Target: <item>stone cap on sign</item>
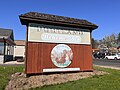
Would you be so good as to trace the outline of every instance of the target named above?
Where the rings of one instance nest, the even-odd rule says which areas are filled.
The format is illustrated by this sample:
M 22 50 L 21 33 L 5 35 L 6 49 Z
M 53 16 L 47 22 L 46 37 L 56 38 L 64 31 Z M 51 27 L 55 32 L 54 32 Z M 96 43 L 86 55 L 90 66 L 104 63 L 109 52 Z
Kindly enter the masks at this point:
M 48 14 L 41 13 L 35 12 L 27 12 L 29 13 L 21 14 L 19 17 L 22 24 L 23 25 L 28 25 L 30 23 L 35 23 L 50 24 L 55 25 L 66 26 L 73 27 L 86 28 L 90 30 L 94 30 L 94 29 L 98 28 L 98 26 L 86 20 L 73 18 L 61 16 Z

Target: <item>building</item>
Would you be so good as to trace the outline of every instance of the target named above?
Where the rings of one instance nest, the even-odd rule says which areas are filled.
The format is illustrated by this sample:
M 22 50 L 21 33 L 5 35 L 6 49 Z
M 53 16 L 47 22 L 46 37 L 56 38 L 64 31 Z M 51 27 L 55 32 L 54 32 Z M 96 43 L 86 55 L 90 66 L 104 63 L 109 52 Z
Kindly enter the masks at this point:
M 14 40 L 13 30 L 9 29 L 6 29 L 0 28 L 0 63 L 3 63 L 8 61 L 13 60 L 14 46 L 15 45 Z
M 26 25 L 27 29 L 26 30 L 27 34 L 26 43 L 26 54 L 25 73 L 28 74 L 36 74 L 40 73 L 57 72 L 84 71 L 91 71 L 93 70 L 92 61 L 92 55 L 91 38 L 91 34 L 92 30 L 96 29 L 98 26 L 86 20 L 60 16 L 35 12 L 29 12 L 19 16 L 22 25 Z
M 25 55 L 25 40 L 16 40 L 14 41 L 16 45 L 14 47 L 14 58 L 15 60 L 20 59 L 24 59 Z

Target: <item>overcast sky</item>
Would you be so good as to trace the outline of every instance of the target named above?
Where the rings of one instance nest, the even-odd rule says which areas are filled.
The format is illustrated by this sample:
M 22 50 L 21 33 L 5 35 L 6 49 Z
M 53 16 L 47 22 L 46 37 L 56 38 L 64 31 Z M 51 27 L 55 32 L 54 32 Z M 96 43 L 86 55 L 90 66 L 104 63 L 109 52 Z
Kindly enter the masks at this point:
M 53 14 L 57 15 L 70 17 L 75 18 L 84 19 L 89 21 L 99 26 L 99 28 L 93 31 L 92 34 L 93 38 L 98 40 L 103 38 L 105 36 L 110 35 L 113 33 L 117 34 L 118 33 L 120 32 L 120 0 L 0 0 L 0 28 L 14 29 L 14 36 L 15 40 L 25 40 L 26 31 L 26 27 L 20 23 L 19 16 L 21 14 L 23 14 L 31 11 L 35 12 L 39 12 L 49 14 Z

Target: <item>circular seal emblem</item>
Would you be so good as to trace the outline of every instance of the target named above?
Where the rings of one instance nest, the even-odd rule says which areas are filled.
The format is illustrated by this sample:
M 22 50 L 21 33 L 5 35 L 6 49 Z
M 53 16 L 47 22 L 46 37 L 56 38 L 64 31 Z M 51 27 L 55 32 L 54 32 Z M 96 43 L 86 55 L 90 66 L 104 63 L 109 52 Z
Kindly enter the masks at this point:
M 58 44 L 60 45 L 57 45 L 52 49 L 51 54 L 51 58 L 54 65 L 58 67 L 66 67 L 70 65 L 72 61 L 73 55 L 73 53 L 71 49 L 68 45 L 62 44 Z

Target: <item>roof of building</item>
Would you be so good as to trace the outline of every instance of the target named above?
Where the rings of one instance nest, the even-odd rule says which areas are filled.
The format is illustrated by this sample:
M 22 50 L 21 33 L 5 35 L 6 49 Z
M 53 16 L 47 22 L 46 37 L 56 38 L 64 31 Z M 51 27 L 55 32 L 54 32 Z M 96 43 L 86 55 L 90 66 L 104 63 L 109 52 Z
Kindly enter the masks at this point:
M 91 30 L 95 30 L 94 29 L 98 28 L 98 26 L 86 20 L 73 18 L 61 16 L 54 15 L 41 13 L 35 12 L 27 12 L 29 13 L 22 14 L 19 16 L 22 24 L 24 25 L 28 25 L 28 23 L 35 22 L 42 22 L 43 23 L 44 21 L 45 25 L 47 23 L 51 24 L 64 25 L 70 26 L 75 27 L 73 26 L 77 27 L 88 28 Z
M 16 40 L 14 41 L 16 45 L 17 46 L 25 46 L 25 40 Z
M 12 31 L 12 29 L 8 29 L 0 28 L 0 38 L 3 38 L 8 39 L 9 38 L 14 41 L 13 29 Z

